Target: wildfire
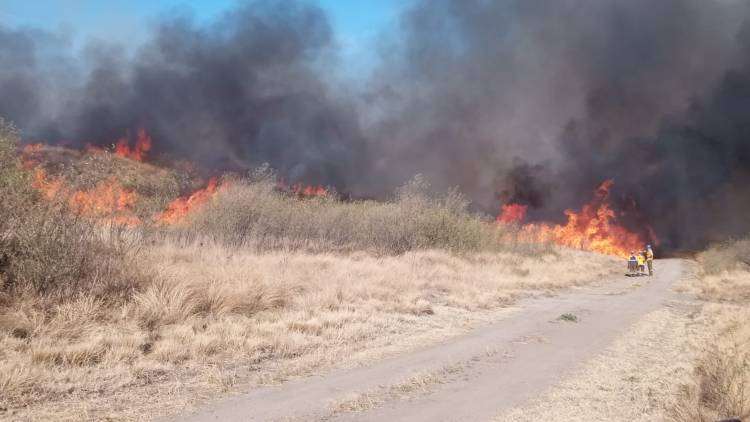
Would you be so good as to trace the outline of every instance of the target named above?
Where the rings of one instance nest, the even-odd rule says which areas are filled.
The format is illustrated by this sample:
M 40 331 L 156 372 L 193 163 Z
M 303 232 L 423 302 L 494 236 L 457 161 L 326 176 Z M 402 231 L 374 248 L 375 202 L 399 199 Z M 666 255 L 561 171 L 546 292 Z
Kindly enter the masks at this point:
M 116 142 L 114 152 L 117 156 L 130 159 L 136 161 L 143 161 L 146 155 L 152 149 L 152 138 L 146 133 L 145 129 L 142 128 L 138 130 L 135 145 L 131 150 L 130 143 L 129 134 L 120 139 Z
M 43 168 L 35 168 L 34 173 L 34 179 L 33 186 L 43 194 L 46 198 L 51 200 L 64 195 L 67 199 L 68 208 L 76 214 L 118 224 L 131 225 L 137 225 L 142 222 L 134 213 L 134 208 L 138 201 L 138 194 L 123 187 L 115 177 L 100 182 L 91 190 L 78 190 L 74 191 L 65 185 L 62 178 L 50 177 Z
M 38 156 L 42 151 L 45 145 L 38 143 L 34 144 L 28 144 L 24 146 L 22 152 L 21 157 L 21 161 L 24 168 L 29 169 L 34 168 L 38 163 Z
M 514 204 L 507 204 L 502 206 L 502 210 L 501 214 L 497 216 L 497 221 L 502 223 L 509 224 L 519 223 L 525 219 L 526 213 L 528 209 L 528 205 Z
M 212 196 L 216 193 L 219 188 L 227 187 L 226 183 L 220 184 L 218 179 L 212 177 L 204 189 L 199 190 L 187 197 L 178 198 L 170 203 L 165 211 L 158 215 L 154 220 L 158 223 L 168 225 L 178 224 L 184 221 L 189 214 L 197 208 L 208 202 Z
M 606 180 L 597 189 L 591 202 L 585 205 L 580 211 L 566 210 L 567 223 L 563 225 L 535 224 L 522 225 L 520 239 L 532 242 L 550 242 L 563 246 L 618 256 L 628 256 L 630 250 L 639 250 L 643 248 L 644 242 L 640 235 L 629 231 L 623 227 L 616 224 L 616 214 L 611 208 L 608 202 L 610 189 L 614 185 L 614 180 Z M 527 210 L 526 206 L 517 204 L 507 204 L 497 220 L 504 223 L 520 223 L 523 219 Z
M 45 169 L 39 165 L 38 155 L 46 147 L 42 144 L 29 144 L 24 147 L 21 154 L 22 162 L 27 169 L 33 169 L 33 186 L 48 200 L 60 199 L 65 201 L 70 211 L 79 215 L 95 218 L 100 221 L 128 225 L 138 225 L 143 222 L 134 213 L 140 199 L 139 194 L 124 187 L 115 176 L 97 183 L 93 188 L 85 190 L 77 190 L 68 185 L 63 178 L 49 175 Z M 170 203 L 166 210 L 154 216 L 153 221 L 162 224 L 177 224 L 185 220 L 188 214 L 207 202 L 220 187 L 226 186 L 226 182 L 220 184 L 218 179 L 212 178 L 204 189 L 200 189 L 189 196 L 178 198 Z M 144 129 L 138 129 L 135 145 L 131 148 L 129 134 L 118 140 L 112 152 L 120 157 L 141 162 L 152 148 L 152 140 Z M 85 149 L 88 154 L 100 154 L 108 152 L 105 148 L 89 145 Z M 321 188 L 307 188 L 299 191 L 301 195 L 318 195 Z
M 44 195 L 49 200 L 53 199 L 59 195 L 63 187 L 63 183 L 61 179 L 57 178 L 52 178 L 48 176 L 46 171 L 42 168 L 34 168 L 34 176 L 32 186 Z
M 330 194 L 329 189 L 322 185 L 312 185 L 308 186 L 299 184 L 288 185 L 282 181 L 277 184 L 277 189 L 280 191 L 285 192 L 301 197 L 316 197 L 325 196 Z

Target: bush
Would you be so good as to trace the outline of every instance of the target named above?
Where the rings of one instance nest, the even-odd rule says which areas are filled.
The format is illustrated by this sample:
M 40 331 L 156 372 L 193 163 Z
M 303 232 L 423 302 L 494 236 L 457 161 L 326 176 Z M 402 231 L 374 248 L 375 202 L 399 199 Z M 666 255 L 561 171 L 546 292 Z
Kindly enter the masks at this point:
M 698 260 L 704 274 L 716 274 L 724 271 L 741 270 L 750 270 L 750 239 L 742 239 L 744 240 L 730 241 L 713 246 L 698 256 Z
M 389 202 L 364 201 L 344 202 L 331 195 L 303 199 L 278 191 L 272 179 L 250 179 L 230 181 L 229 187 L 219 192 L 210 202 L 193 214 L 188 223 L 178 233 L 187 240 L 207 239 L 225 244 L 263 249 L 299 249 L 311 251 L 331 251 L 344 252 L 358 250 L 382 254 L 398 254 L 417 249 L 443 249 L 455 252 L 466 252 L 501 248 L 505 246 L 499 228 L 466 211 L 466 202 L 456 191 L 439 198 L 429 197 L 425 192 L 422 181 L 418 179 L 398 191 L 396 200 Z
M 19 163 L 17 156 L 18 133 L 9 123 L 0 120 L 0 235 L 0 292 L 12 296 L 30 293 L 48 298 L 71 298 L 82 292 L 110 299 L 126 294 L 143 278 L 137 266 L 129 265 L 136 256 L 137 248 L 133 247 L 138 240 L 113 227 L 109 231 L 91 221 L 70 214 L 62 201 L 49 201 L 42 199 L 31 185 L 31 178 Z

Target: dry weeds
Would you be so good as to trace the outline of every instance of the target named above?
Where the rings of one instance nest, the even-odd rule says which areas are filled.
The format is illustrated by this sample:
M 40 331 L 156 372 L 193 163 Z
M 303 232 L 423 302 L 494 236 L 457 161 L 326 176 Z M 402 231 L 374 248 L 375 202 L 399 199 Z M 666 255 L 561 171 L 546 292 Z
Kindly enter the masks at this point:
M 562 251 L 542 257 L 547 265 L 538 265 L 538 259 L 510 254 L 479 254 L 463 257 L 440 251 L 411 252 L 397 257 L 377 257 L 364 253 L 343 255 L 276 252 L 261 254 L 214 245 L 181 247 L 166 242 L 149 250 L 147 261 L 158 268 L 158 280 L 135 294 L 133 300 L 114 307 L 86 296 L 55 309 L 51 320 L 35 308 L 33 301 L 16 301 L 5 311 L 0 332 L 2 403 L 7 415 L 19 419 L 47 419 L 52 408 L 61 409 L 61 417 L 97 419 L 107 416 L 129 419 L 183 411 L 197 400 L 249 385 L 278 382 L 327 367 L 355 365 L 465 331 L 468 327 L 492 318 L 493 311 L 527 294 L 545 294 L 610 275 L 612 260 L 581 252 Z
M 511 251 L 522 253 L 543 254 L 552 250 L 549 245 L 514 242 L 514 227 L 491 224 L 482 218 L 467 211 L 468 202 L 454 190 L 442 196 L 431 194 L 428 186 L 419 176 L 397 191 L 396 199 L 390 201 L 340 201 L 332 194 L 300 200 L 298 196 L 279 193 L 272 173 L 260 172 L 243 180 L 233 179 L 206 205 L 190 216 L 186 224 L 163 233 L 183 243 L 210 241 L 238 247 L 251 248 L 260 252 L 271 250 L 303 251 L 315 253 L 326 252 L 368 252 L 379 255 L 396 255 L 413 250 L 440 249 L 460 253 Z
M 737 418 L 743 420 L 750 418 L 750 327 L 746 324 L 750 319 L 750 274 L 748 266 L 750 259 L 750 240 L 741 240 L 716 246 L 699 255 L 698 260 L 701 265 L 699 277 L 688 288 L 706 302 L 703 312 L 703 329 L 710 335 L 709 340 L 700 349 L 700 356 L 695 362 L 692 379 L 684 385 L 670 416 L 672 420 L 679 422 L 712 422 L 722 419 Z

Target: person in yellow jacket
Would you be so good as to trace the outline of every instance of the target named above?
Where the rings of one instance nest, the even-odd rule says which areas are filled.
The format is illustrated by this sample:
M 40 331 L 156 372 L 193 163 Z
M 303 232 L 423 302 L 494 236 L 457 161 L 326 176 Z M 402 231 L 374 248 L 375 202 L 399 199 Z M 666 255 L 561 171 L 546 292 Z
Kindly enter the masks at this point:
M 651 245 L 647 245 L 646 256 L 646 262 L 648 267 L 649 275 L 650 276 L 654 275 L 653 274 L 653 266 L 654 254 Z
M 645 273 L 645 261 L 646 261 L 644 252 L 642 251 L 636 255 L 636 257 L 638 265 L 638 269 L 639 275 L 644 275 Z

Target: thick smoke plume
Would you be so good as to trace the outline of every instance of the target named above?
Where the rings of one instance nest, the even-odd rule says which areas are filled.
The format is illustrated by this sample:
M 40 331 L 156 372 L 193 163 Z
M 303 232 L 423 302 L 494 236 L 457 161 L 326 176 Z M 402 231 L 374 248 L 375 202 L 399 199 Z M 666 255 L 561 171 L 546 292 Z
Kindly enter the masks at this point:
M 564 208 L 580 206 L 603 179 L 615 178 L 617 207 L 634 230 L 652 224 L 667 250 L 698 248 L 713 240 L 748 233 L 750 221 L 743 217 L 750 201 L 750 189 L 742 187 L 750 174 L 749 141 L 742 132 L 750 118 L 750 67 L 750 33 L 745 29 L 750 15 L 745 4 L 731 1 L 677 0 L 658 1 L 580 0 L 541 1 L 529 0 L 485 1 L 436 0 L 422 2 L 404 16 L 405 43 L 391 43 L 384 67 L 372 87 L 383 94 L 382 106 L 396 111 L 383 119 L 379 138 L 388 142 L 383 154 L 392 154 L 386 165 L 407 172 L 417 169 L 430 179 L 458 185 L 487 210 L 495 206 L 493 200 L 529 204 L 531 217 L 553 220 Z
M 580 206 L 603 179 L 615 178 L 615 205 L 633 228 L 652 225 L 668 250 L 695 249 L 709 242 L 750 232 L 750 221 L 745 216 L 750 198 L 750 9 L 740 0 L 504 0 L 416 0 L 402 15 L 399 29 L 383 34 L 379 47 L 381 62 L 360 87 L 335 78 L 344 71 L 336 53 L 337 38 L 321 9 L 299 1 L 249 1 L 208 26 L 178 16 L 162 21 L 145 44 L 133 52 L 113 45 L 91 45 L 82 57 L 71 54 L 70 40 L 37 30 L 0 28 L 0 115 L 15 121 L 30 139 L 104 144 L 137 127 L 145 127 L 155 139 L 155 150 L 190 159 L 217 170 L 242 169 L 269 161 L 288 181 L 330 185 L 356 196 L 383 196 L 419 172 L 439 190 L 456 185 L 484 212 L 495 212 L 501 203 L 518 202 L 529 205 L 529 218 L 556 219 L 564 208 Z
M 337 96 L 322 77 L 333 65 L 323 62 L 334 58 L 333 35 L 326 17 L 320 9 L 289 1 L 251 2 L 228 13 L 212 25 L 197 25 L 188 18 L 179 16 L 163 21 L 154 31 L 153 37 L 131 55 L 120 47 L 102 44 L 90 46 L 83 58 L 71 57 L 64 41 L 36 31 L 0 31 L 0 56 L 5 64 L 0 71 L 0 114 L 16 122 L 29 137 L 53 141 L 64 140 L 76 145 L 110 143 L 132 128 L 144 127 L 155 140 L 155 151 L 167 151 L 217 169 L 240 169 L 266 162 L 273 164 L 285 177 L 317 184 L 356 185 L 351 172 L 366 170 L 365 145 L 351 101 Z

